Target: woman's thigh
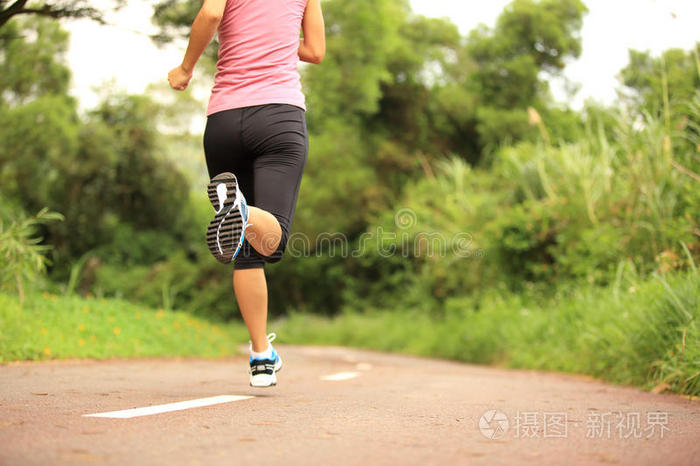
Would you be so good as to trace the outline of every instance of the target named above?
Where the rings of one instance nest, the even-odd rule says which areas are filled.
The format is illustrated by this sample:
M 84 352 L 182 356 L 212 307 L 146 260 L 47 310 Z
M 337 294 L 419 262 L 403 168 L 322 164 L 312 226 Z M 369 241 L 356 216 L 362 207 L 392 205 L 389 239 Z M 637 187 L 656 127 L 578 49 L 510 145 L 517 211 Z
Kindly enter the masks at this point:
M 241 133 L 243 109 L 235 109 L 219 112 L 208 116 L 204 137 L 204 148 L 207 167 L 210 179 L 223 172 L 229 172 L 235 174 L 240 188 L 250 205 L 254 205 L 255 197 L 253 156 L 244 146 Z
M 272 213 L 279 221 L 284 233 L 288 234 L 294 215 L 299 189 L 308 151 L 308 139 L 303 109 L 289 105 L 276 104 L 249 108 L 244 114 L 242 132 L 245 146 L 253 153 L 254 198 L 256 202 L 250 204 Z

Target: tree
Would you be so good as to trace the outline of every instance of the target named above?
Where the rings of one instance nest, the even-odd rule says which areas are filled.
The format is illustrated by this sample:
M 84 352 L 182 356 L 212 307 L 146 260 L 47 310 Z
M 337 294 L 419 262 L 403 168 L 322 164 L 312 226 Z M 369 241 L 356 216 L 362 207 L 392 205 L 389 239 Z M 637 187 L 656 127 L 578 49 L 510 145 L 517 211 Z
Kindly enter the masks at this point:
M 0 137 L 0 193 L 9 199 L 19 201 L 26 211 L 35 212 L 45 207 L 65 214 L 67 221 L 51 226 L 47 238 L 55 247 L 58 255 L 73 258 L 110 241 L 119 222 L 140 230 L 181 231 L 174 227 L 189 219 L 180 212 L 180 206 L 187 202 L 188 186 L 183 176 L 158 154 L 156 120 L 162 108 L 145 96 L 107 96 L 98 109 L 81 118 L 74 99 L 67 94 L 70 72 L 62 62 L 69 38 L 57 22 L 43 18 L 33 21 L 21 18 L 0 29 L 0 43 L 5 53 L 0 58 Z
M 680 49 L 672 49 L 665 51 L 660 57 L 652 57 L 650 53 L 633 50 L 629 51 L 629 63 L 621 72 L 621 78 L 629 91 L 627 95 L 629 101 L 638 109 L 655 113 L 663 110 L 664 102 L 673 107 L 684 105 L 693 99 L 700 86 L 700 43 L 697 43 L 695 49 L 687 52 Z
M 24 19 L 10 23 L 0 29 L 0 99 L 0 106 L 18 106 L 46 95 L 67 95 L 70 80 L 70 69 L 63 63 L 68 46 L 68 34 L 55 22 L 43 19 L 30 23 Z
M 161 29 L 159 34 L 154 37 L 155 40 L 162 43 L 170 42 L 178 38 L 188 38 L 189 30 L 201 6 L 199 2 L 195 2 L 184 0 L 162 0 L 155 4 L 154 9 L 153 20 Z
M 48 2 L 30 2 L 27 0 L 17 0 L 13 1 L 5 0 L 0 0 L 0 28 L 7 24 L 13 17 L 21 15 L 35 15 L 57 19 L 64 18 L 88 18 L 104 24 L 104 19 L 102 11 L 90 5 L 88 1 L 84 0 L 59 0 Z M 116 9 L 126 4 L 126 0 L 112 0 Z
M 178 40 L 184 40 L 188 39 L 191 26 L 201 6 L 201 2 L 195 2 L 188 0 L 162 0 L 154 5 L 153 22 L 160 27 L 159 33 L 152 36 L 153 41 L 157 44 L 163 45 Z M 215 65 L 217 61 L 218 43 L 218 38 L 216 37 L 209 45 L 202 56 L 199 63 L 207 72 L 211 73 L 215 72 Z
M 435 147 L 430 143 L 434 136 L 430 128 L 430 115 L 428 109 L 434 95 L 431 91 L 433 86 L 442 79 L 445 67 L 451 57 L 455 54 L 461 39 L 457 27 L 448 20 L 429 18 L 418 15 L 410 15 L 400 27 L 398 44 L 387 61 L 387 70 L 391 75 L 391 79 L 381 84 L 382 95 L 377 114 L 368 122 L 372 128 L 380 128 L 394 140 L 414 150 L 429 150 Z
M 392 56 L 401 45 L 400 29 L 406 20 L 410 10 L 407 0 L 329 0 L 323 3 L 326 25 L 326 57 L 322 65 L 306 67 L 303 72 L 303 81 L 309 109 L 309 127 L 312 132 L 321 132 L 325 121 L 340 119 L 350 124 L 356 124 L 363 119 L 376 114 L 382 94 L 382 84 L 390 82 L 393 78 L 388 66 Z
M 568 58 L 577 58 L 581 52 L 581 40 L 580 33 L 583 17 L 587 9 L 581 0 L 514 0 L 501 14 L 493 28 L 481 26 L 470 33 L 456 62 L 448 71 L 448 83 L 437 90 L 439 103 L 436 116 L 447 126 L 457 125 L 457 133 L 478 134 L 477 153 L 466 154 L 470 160 L 476 161 L 485 147 L 497 144 L 508 139 L 515 140 L 522 139 L 530 131 L 527 112 L 528 107 L 546 108 L 551 100 L 546 77 L 561 73 Z M 469 146 L 461 147 L 457 144 L 452 147 L 458 152 L 469 151 Z M 468 129 L 461 125 L 473 126 Z
M 71 159 L 77 148 L 78 122 L 76 102 L 67 94 L 71 71 L 61 62 L 67 48 L 68 36 L 56 22 L 44 19 L 34 22 L 23 19 L 12 22 L 0 30 L 0 44 L 5 55 L 0 60 L 0 94 L 3 98 L 0 102 L 0 137 L 0 183 L 3 195 L 21 199 L 24 207 L 34 212 L 48 206 L 47 200 L 51 198 L 51 181 L 60 178 L 55 166 L 63 161 Z

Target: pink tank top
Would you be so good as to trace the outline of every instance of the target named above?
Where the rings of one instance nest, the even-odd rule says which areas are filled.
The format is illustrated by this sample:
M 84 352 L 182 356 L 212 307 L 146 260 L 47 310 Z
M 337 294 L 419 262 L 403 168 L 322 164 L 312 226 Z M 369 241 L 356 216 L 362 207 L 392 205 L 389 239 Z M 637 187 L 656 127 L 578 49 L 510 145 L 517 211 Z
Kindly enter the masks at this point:
M 294 105 L 306 110 L 298 69 L 298 52 L 301 24 L 307 0 L 228 0 L 218 32 L 220 44 L 215 81 L 206 115 L 229 109 L 276 103 Z

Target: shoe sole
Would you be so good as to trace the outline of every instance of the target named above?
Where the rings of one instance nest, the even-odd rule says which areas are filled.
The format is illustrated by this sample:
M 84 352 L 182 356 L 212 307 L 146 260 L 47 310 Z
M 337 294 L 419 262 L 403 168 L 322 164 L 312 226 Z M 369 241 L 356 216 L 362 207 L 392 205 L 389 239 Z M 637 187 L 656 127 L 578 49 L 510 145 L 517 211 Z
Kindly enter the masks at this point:
M 256 385 L 251 382 L 253 381 L 250 382 L 250 386 L 256 388 L 265 388 L 275 386 L 277 385 L 276 380 L 276 373 L 280 371 L 282 367 L 282 361 L 281 356 L 279 359 L 280 363 L 279 367 L 275 368 L 275 369 L 271 377 L 272 377 L 272 381 L 270 383 L 266 384 L 262 384 Z
M 237 180 L 234 174 L 226 172 L 218 175 L 212 179 L 208 186 L 208 196 L 212 205 L 217 212 L 207 229 L 206 237 L 209 250 L 218 261 L 224 264 L 230 264 L 237 254 L 243 233 L 243 219 L 238 208 L 233 209 L 237 190 Z M 226 198 L 223 206 L 219 206 L 219 198 L 218 187 L 223 184 L 226 188 Z

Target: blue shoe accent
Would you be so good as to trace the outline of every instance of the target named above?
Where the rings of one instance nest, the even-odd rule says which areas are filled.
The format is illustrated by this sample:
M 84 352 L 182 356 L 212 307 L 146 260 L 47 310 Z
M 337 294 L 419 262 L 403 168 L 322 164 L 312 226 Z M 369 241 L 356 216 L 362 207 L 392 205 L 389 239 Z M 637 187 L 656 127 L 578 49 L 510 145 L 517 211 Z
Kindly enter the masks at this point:
M 238 246 L 236 250 L 233 255 L 232 259 L 235 259 L 240 251 L 245 240 L 245 225 L 244 227 L 241 236 L 240 244 Z
M 248 206 L 245 197 L 242 197 L 241 201 L 242 213 L 243 220 L 247 227 L 249 216 Z
M 266 361 L 272 361 L 276 364 L 280 359 L 280 358 L 277 352 L 273 348 L 271 357 L 267 359 L 263 358 L 255 358 L 255 359 L 251 356 L 249 356 L 249 363 L 251 364 L 255 362 Z

